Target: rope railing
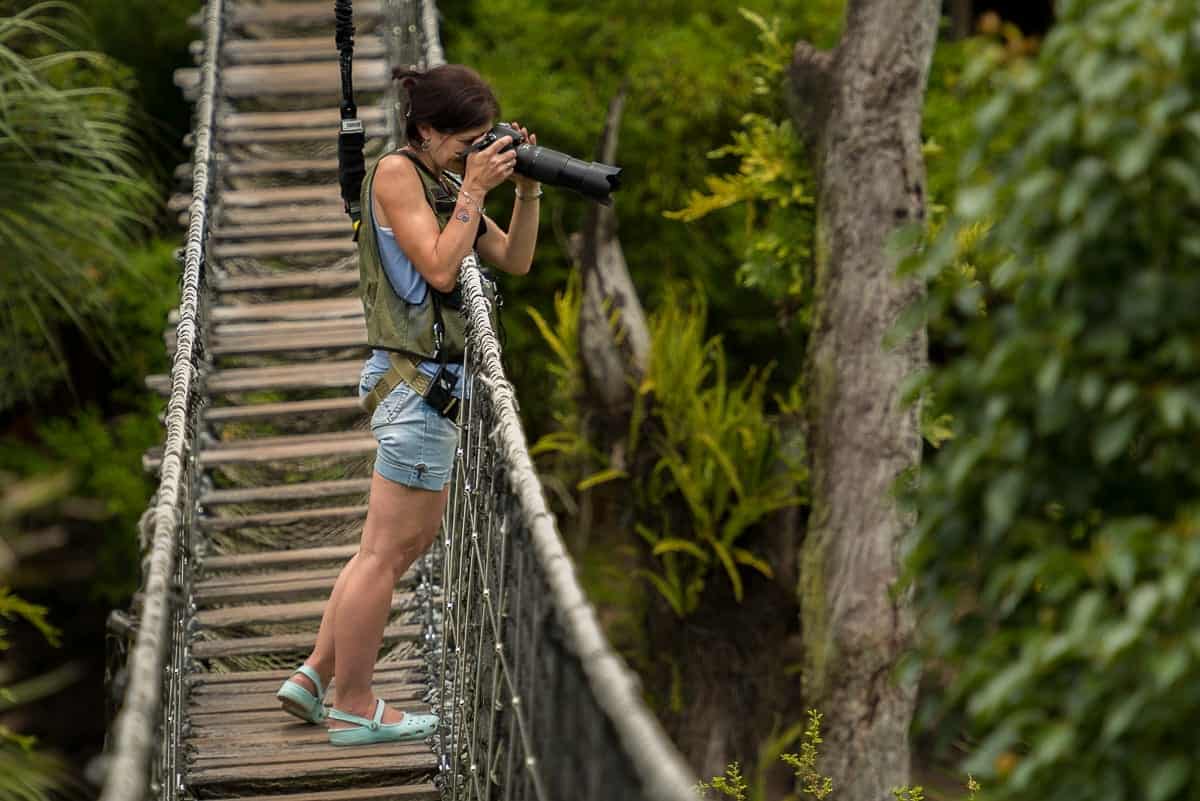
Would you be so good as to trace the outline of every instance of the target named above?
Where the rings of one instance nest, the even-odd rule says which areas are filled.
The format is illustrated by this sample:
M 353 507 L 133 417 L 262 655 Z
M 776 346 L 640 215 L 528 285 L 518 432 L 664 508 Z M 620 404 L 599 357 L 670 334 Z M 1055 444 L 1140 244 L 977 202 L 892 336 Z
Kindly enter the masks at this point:
M 159 483 L 142 527 L 151 532 L 148 560 L 144 564 L 141 611 L 136 626 L 135 642 L 126 666 L 127 679 L 123 703 L 112 727 L 101 801 L 141 801 L 151 795 L 173 800 L 181 789 L 180 755 L 174 745 L 184 724 L 181 674 L 187 661 L 182 601 L 188 578 L 187 548 L 192 516 L 192 485 L 196 474 L 193 447 L 198 401 L 196 387 L 202 287 L 209 223 L 209 204 L 223 4 L 222 0 L 208 0 L 205 21 L 205 54 L 201 70 L 201 94 L 197 105 L 192 181 L 192 193 L 181 281 L 181 296 L 171 377 L 171 390 L 165 415 L 166 436 Z
M 464 261 L 460 275 L 469 327 L 466 369 L 468 384 L 451 498 L 440 539 L 423 566 L 428 596 L 425 640 L 434 684 L 432 701 L 441 721 L 435 744 L 440 760 L 443 797 L 449 801 L 484 799 L 652 799 L 656 801 L 694 801 L 694 777 L 641 698 L 637 680 L 607 642 L 548 509 L 519 418 L 514 390 L 502 370 L 500 345 L 490 321 L 478 263 L 472 255 Z

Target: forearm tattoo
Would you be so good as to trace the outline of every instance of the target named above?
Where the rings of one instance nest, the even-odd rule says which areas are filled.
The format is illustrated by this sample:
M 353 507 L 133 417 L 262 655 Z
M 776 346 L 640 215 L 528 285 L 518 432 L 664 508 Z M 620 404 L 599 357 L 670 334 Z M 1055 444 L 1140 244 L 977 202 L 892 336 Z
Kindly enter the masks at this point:
M 468 210 L 464 209 L 460 209 L 456 214 L 456 219 L 465 223 L 469 223 L 471 219 L 470 215 Z

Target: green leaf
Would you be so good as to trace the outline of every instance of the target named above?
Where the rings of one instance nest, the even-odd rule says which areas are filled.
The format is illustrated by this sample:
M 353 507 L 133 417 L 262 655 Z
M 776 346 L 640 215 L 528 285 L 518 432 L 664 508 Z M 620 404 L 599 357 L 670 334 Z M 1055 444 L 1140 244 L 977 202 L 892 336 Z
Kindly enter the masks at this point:
M 580 481 L 577 485 L 576 489 L 581 492 L 610 481 L 627 478 L 629 477 L 625 471 L 615 468 L 610 468 L 593 474 Z
M 764 576 L 768 578 L 773 578 L 774 576 L 771 566 L 764 560 L 756 556 L 748 550 L 734 546 L 731 551 L 733 557 L 737 563 L 746 565 L 756 570 Z
M 661 576 L 649 570 L 639 569 L 637 573 L 648 579 L 670 606 L 678 618 L 684 618 L 687 613 L 687 606 L 682 589 L 670 583 Z
M 730 552 L 723 543 L 718 540 L 712 540 L 710 544 L 716 553 L 728 576 L 734 591 L 735 599 L 740 603 L 743 597 L 743 586 L 740 574 L 737 568 Z
M 1168 428 L 1175 430 L 1182 428 L 1188 408 L 1191 402 L 1191 395 L 1184 390 L 1176 388 L 1169 388 L 1159 393 L 1157 397 L 1158 406 L 1161 418 Z
M 1114 419 L 1106 419 L 1095 432 L 1092 439 L 1094 457 L 1100 465 L 1108 464 L 1126 451 L 1136 431 L 1139 415 L 1135 412 L 1129 412 Z
M 1148 777 L 1145 785 L 1146 801 L 1165 801 L 1176 796 L 1187 784 L 1192 771 L 1190 759 L 1184 756 L 1175 756 L 1148 769 L 1147 773 Z
M 711 560 L 708 553 L 693 541 L 676 538 L 664 538 L 656 542 L 651 552 L 656 556 L 671 552 L 685 552 L 706 564 Z

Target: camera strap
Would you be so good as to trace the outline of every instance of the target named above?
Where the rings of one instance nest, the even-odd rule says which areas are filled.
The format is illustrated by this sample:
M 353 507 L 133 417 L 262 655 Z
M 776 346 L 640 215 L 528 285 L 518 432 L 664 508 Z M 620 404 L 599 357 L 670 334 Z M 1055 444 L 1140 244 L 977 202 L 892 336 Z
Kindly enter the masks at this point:
M 350 217 L 353 228 L 353 239 L 357 242 L 361 223 L 361 189 L 366 172 L 364 159 L 365 133 L 363 123 L 357 117 L 357 108 L 354 99 L 352 69 L 354 28 L 353 19 L 352 0 L 335 0 L 335 38 L 339 56 L 341 93 L 340 112 L 340 125 L 338 139 L 338 177 L 345 211 Z

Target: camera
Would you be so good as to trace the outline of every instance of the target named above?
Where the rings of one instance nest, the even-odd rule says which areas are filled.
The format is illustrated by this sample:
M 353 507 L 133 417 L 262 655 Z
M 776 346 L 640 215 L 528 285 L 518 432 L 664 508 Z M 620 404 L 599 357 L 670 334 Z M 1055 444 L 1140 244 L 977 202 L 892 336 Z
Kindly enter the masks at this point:
M 620 187 L 621 168 L 596 162 L 585 162 L 542 146 L 529 144 L 518 130 L 502 124 L 496 126 L 473 145 L 468 152 L 475 152 L 486 148 L 504 136 L 512 137 L 512 144 L 502 152 L 515 148 L 517 155 L 515 172 L 545 184 L 567 188 L 605 205 L 611 205 L 611 193 Z

